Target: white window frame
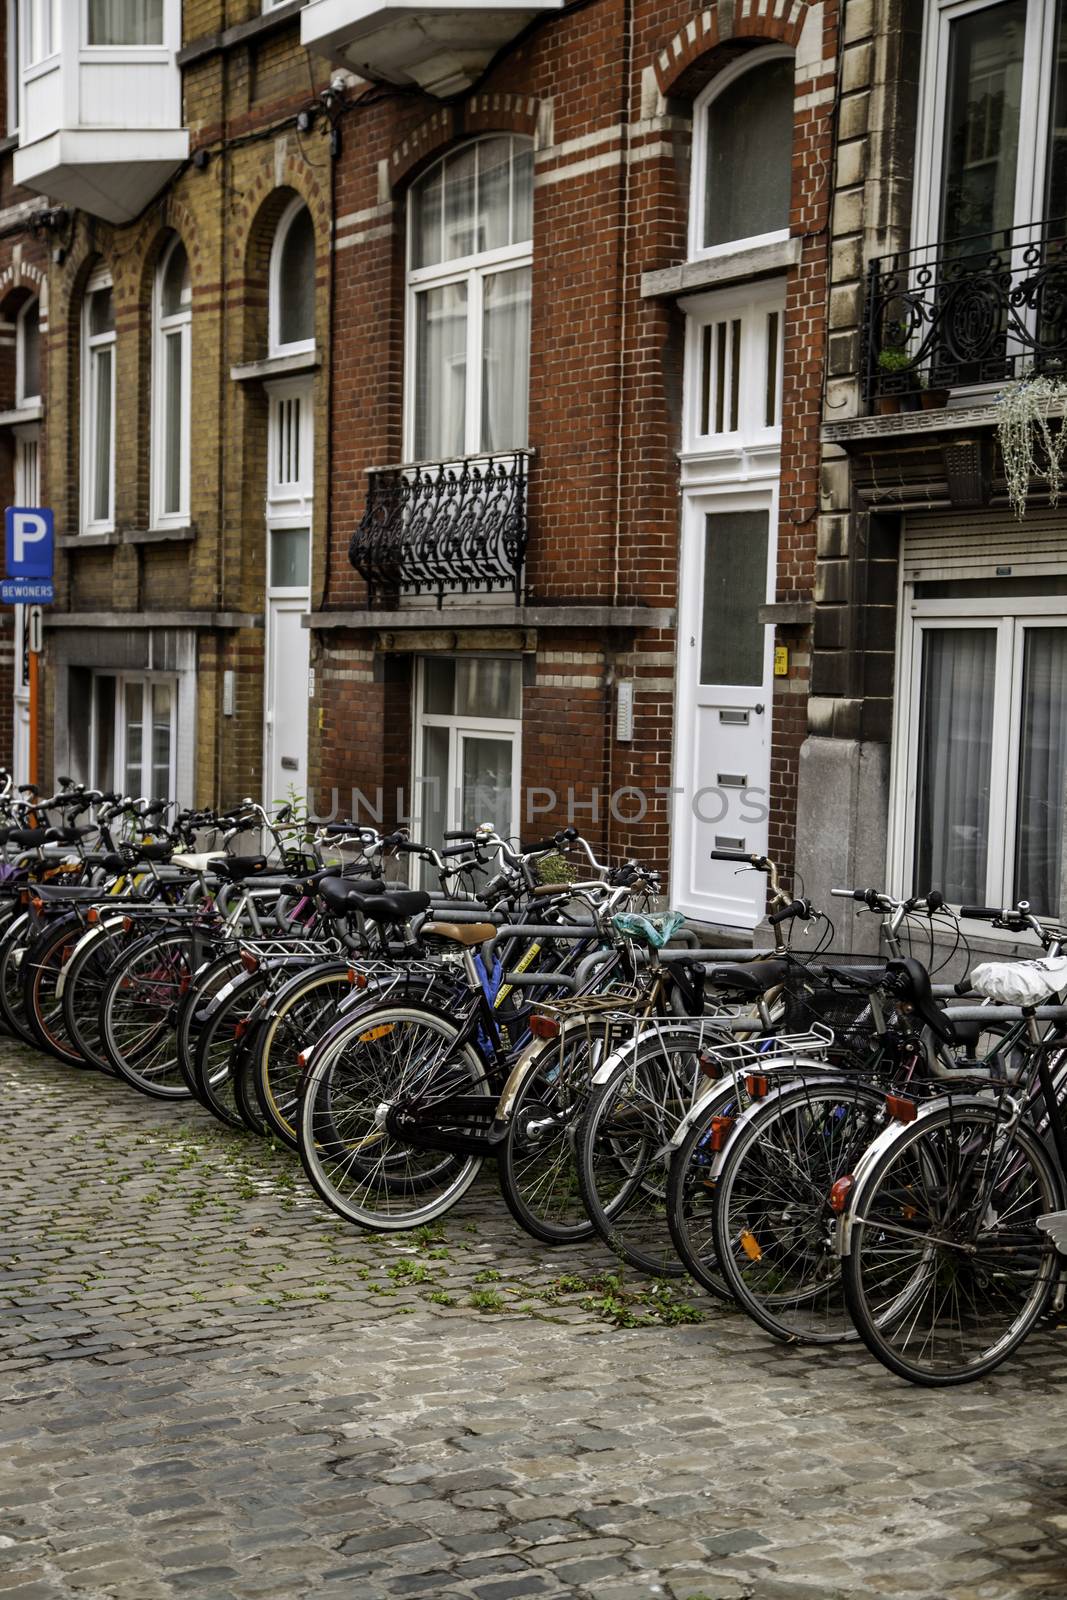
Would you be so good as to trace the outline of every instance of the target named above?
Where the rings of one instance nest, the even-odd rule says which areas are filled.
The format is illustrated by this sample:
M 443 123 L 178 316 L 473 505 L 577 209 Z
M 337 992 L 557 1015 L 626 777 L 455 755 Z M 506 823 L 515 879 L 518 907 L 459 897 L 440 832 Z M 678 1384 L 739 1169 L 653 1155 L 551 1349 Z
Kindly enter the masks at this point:
M 98 290 L 109 287 L 114 294 L 112 275 L 108 269 L 101 269 L 93 274 L 86 287 L 82 305 L 81 416 L 81 465 L 82 487 L 81 532 L 91 534 L 113 531 L 115 524 L 115 478 L 116 442 L 115 437 L 117 333 L 115 327 L 107 334 L 91 336 L 90 331 L 90 307 L 92 295 Z M 109 512 L 106 518 L 94 518 L 95 488 L 95 445 L 98 427 L 95 373 L 95 355 L 105 348 L 110 351 L 111 367 L 110 403 Z
M 309 209 L 305 200 L 297 195 L 288 205 L 278 223 L 272 245 L 268 276 L 268 352 L 271 358 L 315 353 L 316 341 L 314 336 L 307 340 L 282 343 L 279 337 L 281 301 L 281 264 L 284 247 L 293 222 L 302 211 Z
M 79 44 L 91 60 L 98 61 L 113 54 L 120 61 L 138 60 L 138 52 L 147 60 L 158 59 L 161 51 L 173 51 L 180 47 L 180 30 L 175 29 L 176 13 L 175 0 L 163 0 L 162 37 L 158 43 L 146 44 L 111 44 L 89 45 L 89 0 L 79 0 Z
M 6 76 L 7 98 L 7 133 L 11 135 L 18 133 L 20 122 L 21 66 L 21 13 L 20 0 L 6 0 Z
M 97 680 L 111 677 L 115 682 L 115 723 L 113 733 L 113 781 L 117 792 L 125 788 L 126 761 L 126 721 L 125 717 L 126 689 L 130 684 L 140 684 L 142 688 L 142 728 L 152 728 L 151 695 L 154 684 L 167 683 L 171 689 L 170 758 L 167 791 L 165 795 L 156 795 L 151 786 L 152 779 L 151 738 L 142 738 L 141 786 L 138 792 L 151 798 L 174 799 L 177 791 L 178 724 L 180 681 L 176 674 L 152 672 L 126 673 L 104 669 L 92 673 L 90 759 L 93 785 L 99 787 L 98 780 L 101 776 L 98 769 L 99 735 L 97 708 Z
M 162 300 L 164 281 L 171 259 L 178 248 L 185 248 L 182 240 L 176 235 L 168 243 L 157 266 L 153 289 L 152 395 L 150 463 L 152 527 L 159 529 L 187 526 L 190 515 L 191 446 L 191 346 L 192 318 L 190 262 L 190 301 L 168 317 L 163 315 Z M 174 338 L 180 339 L 182 416 L 180 422 L 179 507 L 169 512 L 163 507 L 167 473 L 166 400 L 166 371 L 165 352 L 167 341 Z
M 34 394 L 27 393 L 25 387 L 25 326 L 27 315 L 31 307 L 36 306 L 38 311 L 39 373 L 43 351 L 40 341 L 40 297 L 32 296 L 20 308 L 16 317 L 16 408 L 20 409 L 39 404 L 41 399 L 40 384 Z
M 912 237 L 915 247 L 933 247 L 939 244 L 941 195 L 944 161 L 951 26 L 957 18 L 996 6 L 1001 0 L 932 0 L 925 9 L 916 152 Z M 1040 219 L 1044 210 L 1056 13 L 1055 0 L 1028 0 L 1027 8 L 1013 227 L 1019 227 Z
M 782 394 L 784 371 L 785 281 L 777 277 L 741 289 L 688 297 L 682 302 L 687 313 L 683 424 L 683 458 L 690 454 L 703 456 L 747 450 L 780 451 L 782 426 Z M 738 428 L 717 431 L 714 426 L 714 406 L 709 407 L 709 429 L 704 428 L 705 357 L 707 353 L 705 329 L 740 321 L 741 381 L 737 404 Z M 775 421 L 766 423 L 767 387 L 772 315 L 778 318 L 774 370 Z M 731 337 L 727 335 L 727 355 L 732 376 Z M 718 359 L 714 342 L 711 357 Z
M 533 266 L 533 239 L 453 259 L 424 268 L 412 267 L 414 240 L 413 211 L 416 186 L 409 190 L 407 210 L 404 412 L 404 460 L 414 462 L 418 342 L 417 303 L 418 293 L 464 281 L 467 289 L 464 400 L 464 426 L 460 456 L 465 457 L 486 456 L 481 444 L 483 387 L 484 280 L 497 273 Z M 426 183 L 445 160 L 473 144 L 504 136 L 488 134 L 458 146 L 421 176 L 419 182 Z M 528 438 L 507 448 L 518 450 L 528 447 Z
M 889 877 L 895 893 L 905 895 L 941 886 L 912 884 L 915 851 L 921 705 L 923 635 L 927 632 L 980 627 L 996 632 L 996 643 L 986 881 L 982 904 L 1002 906 L 1013 904 L 1020 743 L 1023 652 L 1027 627 L 1067 627 L 1067 596 L 978 599 L 916 599 L 912 583 L 903 584 L 897 650 L 898 677 L 893 738 L 888 850 Z M 964 927 L 989 937 L 989 925 L 971 922 Z
M 707 161 L 708 109 L 723 92 L 745 74 L 776 59 L 795 59 L 794 49 L 783 45 L 769 45 L 745 54 L 713 78 L 694 103 L 689 216 L 689 258 L 694 260 L 711 258 L 789 240 L 789 227 L 710 246 L 703 245 L 705 212 Z M 792 172 L 792 147 L 784 154 Z
M 517 839 L 520 834 L 522 731 L 522 717 L 499 719 L 452 713 L 432 713 L 425 710 L 427 668 L 446 657 L 416 657 L 415 706 L 416 713 L 412 720 L 411 772 L 422 775 L 422 733 L 427 726 L 443 727 L 449 731 L 449 750 L 447 792 L 445 798 L 445 831 L 461 827 L 458 808 L 461 802 L 462 747 L 464 736 L 496 738 L 512 746 L 512 812 L 510 822 L 510 836 Z M 423 821 L 422 793 L 427 785 L 422 783 L 410 809 Z M 502 652 L 495 658 L 512 660 L 518 663 L 521 659 Z M 425 883 L 437 882 L 432 872 L 423 872 Z M 462 657 L 448 658 L 460 661 Z
M 31 73 L 50 62 L 59 51 L 60 43 L 60 8 L 57 0 L 20 0 L 19 35 L 23 71 Z M 35 34 L 41 41 L 41 49 L 36 55 L 30 55 Z

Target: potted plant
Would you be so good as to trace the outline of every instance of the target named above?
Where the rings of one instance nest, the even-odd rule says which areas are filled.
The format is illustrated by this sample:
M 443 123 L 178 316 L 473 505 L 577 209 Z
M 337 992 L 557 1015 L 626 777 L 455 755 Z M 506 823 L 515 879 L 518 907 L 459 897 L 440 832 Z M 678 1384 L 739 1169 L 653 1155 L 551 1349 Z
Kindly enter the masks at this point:
M 894 347 L 886 347 L 879 351 L 877 359 L 878 371 L 890 377 L 908 371 L 912 364 L 908 351 Z M 876 400 L 876 408 L 879 414 L 891 414 L 901 409 L 904 396 L 899 392 L 894 393 L 880 393 Z
M 931 385 L 928 373 L 923 373 L 920 380 L 921 386 L 921 405 L 924 410 L 930 410 L 943 409 L 948 403 L 950 392 L 947 388 L 938 387 Z
M 1008 499 L 1018 519 L 1024 518 L 1031 482 L 1037 476 L 1047 480 L 1050 506 L 1055 507 L 1059 501 L 1063 478 L 1063 458 L 1067 442 L 1067 431 L 1063 424 L 1063 414 L 1067 399 L 1067 381 L 1056 376 L 1029 374 L 1006 386 L 995 400 L 997 436 L 1004 467 Z

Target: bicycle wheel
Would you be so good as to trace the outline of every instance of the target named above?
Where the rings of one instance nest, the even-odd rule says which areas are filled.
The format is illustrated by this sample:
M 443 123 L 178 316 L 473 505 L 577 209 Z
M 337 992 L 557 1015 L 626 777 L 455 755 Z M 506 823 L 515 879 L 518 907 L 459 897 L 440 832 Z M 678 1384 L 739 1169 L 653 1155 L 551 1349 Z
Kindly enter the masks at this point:
M 73 1045 L 88 1063 L 113 1075 L 114 1071 L 104 1049 L 100 1020 L 100 1002 L 111 968 L 121 952 L 140 935 L 126 929 L 123 917 L 109 917 L 80 940 L 59 981 L 65 1030 Z
M 168 1099 L 190 1098 L 191 1092 L 181 1072 L 177 1058 L 175 1020 L 178 1003 L 190 976 L 192 941 L 190 933 L 178 930 L 141 938 L 115 962 L 101 998 L 101 1029 L 105 1052 L 115 1071 L 135 1088 L 152 1097 Z
M 333 1017 L 341 1000 L 352 992 L 346 961 L 304 973 L 291 980 L 279 993 L 251 1043 L 249 1072 L 255 1095 L 268 1129 L 294 1150 L 299 1147 L 298 1124 L 302 1077 L 298 1059 L 300 1052 L 319 1039 Z
M 7 1029 L 13 1036 L 30 1045 L 36 1045 L 37 1041 L 30 1027 L 25 1009 L 21 967 L 27 947 L 33 935 L 28 913 L 23 912 L 12 920 L 0 944 L 0 1014 Z
M 699 1068 L 700 1049 L 708 1037 L 706 1030 L 655 1026 L 622 1052 L 608 1079 L 591 1090 L 577 1143 L 579 1190 L 594 1230 L 620 1258 L 647 1274 L 665 1277 L 683 1276 L 685 1269 L 675 1254 L 667 1223 L 666 1190 L 674 1133 L 703 1081 Z
M 199 962 L 191 973 L 178 1002 L 175 1021 L 175 1047 L 179 1070 L 192 1095 L 196 1097 L 195 1058 L 199 1031 L 211 1013 L 211 1004 L 225 985 L 243 974 L 239 948 L 232 945 L 220 950 L 211 948 L 206 956 L 201 951 Z
M 266 980 L 266 973 L 247 974 L 242 970 L 240 977 L 234 979 L 215 996 L 209 1015 L 197 1034 L 194 1064 L 195 1097 L 219 1120 L 228 1126 L 243 1129 L 245 1125 L 236 1104 L 233 1080 L 233 1057 L 250 1014 L 261 994 Z
M 714 1246 L 724 1278 L 737 1301 L 761 1327 L 782 1340 L 829 1343 L 856 1337 L 845 1308 L 836 1245 L 837 1214 L 831 1204 L 831 1193 L 838 1178 L 851 1174 L 885 1120 L 885 1093 L 849 1078 L 825 1076 L 799 1080 L 754 1105 L 738 1122 L 724 1151 L 716 1182 L 713 1220 Z
M 1062 1182 L 1040 1138 L 1023 1122 L 1011 1127 L 995 1102 L 941 1102 L 895 1133 L 856 1184 L 850 1199 L 843 1277 L 848 1308 L 865 1346 L 892 1372 L 919 1385 L 956 1385 L 989 1374 L 1020 1344 L 1043 1311 L 1058 1277 L 1059 1261 L 1052 1240 L 1035 1225 L 1039 1215 L 1064 1208 Z
M 441 1121 L 447 1121 L 449 1100 L 458 1094 L 490 1097 L 484 1065 L 470 1042 L 461 1042 L 458 1024 L 432 1011 L 397 1006 L 368 1009 L 339 1031 L 312 1068 L 303 1095 L 299 1132 L 301 1160 L 316 1192 L 336 1213 L 368 1231 L 399 1231 L 436 1219 L 457 1202 L 472 1184 L 482 1164 L 482 1155 L 418 1148 L 394 1136 L 388 1125 L 390 1112 L 415 1103 L 425 1108 L 439 1107 Z
M 83 930 L 81 922 L 73 914 L 66 914 L 49 923 L 28 948 L 20 968 L 23 991 L 23 1004 L 29 1028 L 37 1044 L 66 1065 L 82 1068 L 93 1066 L 76 1049 L 65 1028 L 61 1000 L 56 991 L 60 977 L 73 954 Z
M 502 1195 L 513 1217 L 528 1234 L 552 1246 L 589 1238 L 595 1232 L 579 1191 L 576 1155 L 577 1134 L 590 1091 L 592 1062 L 589 1033 L 583 1025 L 544 1045 L 527 1068 L 513 1099 L 507 1105 L 507 1132 L 497 1154 Z M 507 1086 L 500 1104 L 508 1103 Z

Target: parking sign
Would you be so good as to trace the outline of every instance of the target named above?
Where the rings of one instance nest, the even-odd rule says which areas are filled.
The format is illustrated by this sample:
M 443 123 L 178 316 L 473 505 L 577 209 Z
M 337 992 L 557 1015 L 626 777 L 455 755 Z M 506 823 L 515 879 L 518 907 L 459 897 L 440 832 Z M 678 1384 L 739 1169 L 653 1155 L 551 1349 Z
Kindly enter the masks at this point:
M 52 580 L 54 565 L 54 515 L 50 508 L 22 508 L 8 507 L 5 516 L 5 576 L 10 579 Z

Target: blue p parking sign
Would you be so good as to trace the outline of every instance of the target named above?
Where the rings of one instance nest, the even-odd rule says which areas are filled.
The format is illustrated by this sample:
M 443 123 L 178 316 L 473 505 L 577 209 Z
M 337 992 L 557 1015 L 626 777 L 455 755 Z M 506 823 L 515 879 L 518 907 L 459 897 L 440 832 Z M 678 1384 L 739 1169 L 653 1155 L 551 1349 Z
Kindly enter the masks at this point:
M 54 599 L 53 571 L 54 567 L 54 515 L 50 508 L 20 508 L 8 507 L 5 514 L 5 580 L 0 585 L 0 600 L 4 603 L 51 603 Z

